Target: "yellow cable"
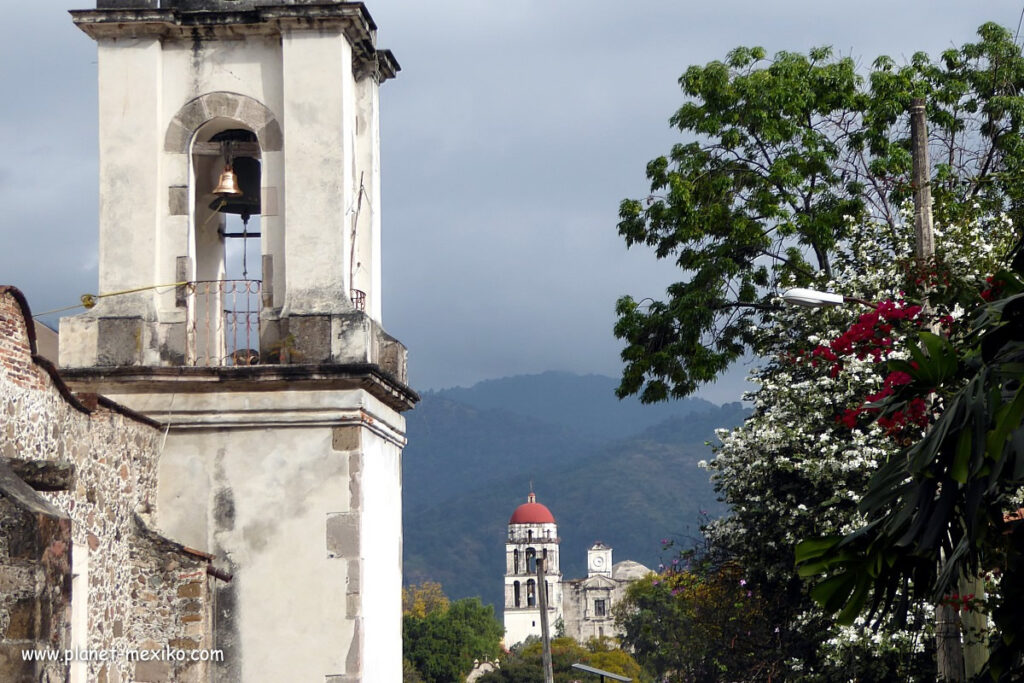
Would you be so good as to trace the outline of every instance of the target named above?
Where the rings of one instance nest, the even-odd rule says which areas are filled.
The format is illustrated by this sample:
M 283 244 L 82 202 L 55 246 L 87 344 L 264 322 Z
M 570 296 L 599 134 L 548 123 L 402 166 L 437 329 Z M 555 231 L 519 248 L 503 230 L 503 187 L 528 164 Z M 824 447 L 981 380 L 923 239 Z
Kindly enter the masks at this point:
M 80 307 L 90 309 L 94 307 L 97 299 L 155 289 L 183 286 L 189 284 L 188 280 L 174 283 L 153 285 L 99 294 L 93 294 L 87 293 L 80 296 L 81 303 L 43 312 L 33 315 L 34 318 Z
M 87 293 L 80 296 L 81 303 L 39 313 L 32 316 L 33 318 L 82 307 L 89 309 L 93 308 L 97 304 L 96 299 L 166 287 L 175 287 L 187 285 L 188 281 L 166 284 L 148 286 L 100 294 L 93 294 Z M 203 224 L 202 228 L 215 216 L 219 215 L 219 209 L 226 204 L 226 200 L 220 197 L 220 203 Z

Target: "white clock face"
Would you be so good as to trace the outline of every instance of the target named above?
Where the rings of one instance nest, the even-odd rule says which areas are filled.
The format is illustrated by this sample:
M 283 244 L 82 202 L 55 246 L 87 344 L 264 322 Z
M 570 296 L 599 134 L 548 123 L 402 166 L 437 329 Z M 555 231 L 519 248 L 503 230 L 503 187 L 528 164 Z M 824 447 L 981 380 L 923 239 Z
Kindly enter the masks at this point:
M 604 564 L 604 557 L 600 556 L 593 557 L 592 566 L 598 569 L 602 568 Z

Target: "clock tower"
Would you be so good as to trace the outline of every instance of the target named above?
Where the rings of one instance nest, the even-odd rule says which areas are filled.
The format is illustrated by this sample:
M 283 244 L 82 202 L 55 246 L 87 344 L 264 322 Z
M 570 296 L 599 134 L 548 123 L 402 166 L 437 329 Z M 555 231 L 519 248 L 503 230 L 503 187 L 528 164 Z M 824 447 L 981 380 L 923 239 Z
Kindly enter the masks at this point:
M 599 541 L 588 549 L 588 577 L 599 576 L 612 577 L 612 549 Z

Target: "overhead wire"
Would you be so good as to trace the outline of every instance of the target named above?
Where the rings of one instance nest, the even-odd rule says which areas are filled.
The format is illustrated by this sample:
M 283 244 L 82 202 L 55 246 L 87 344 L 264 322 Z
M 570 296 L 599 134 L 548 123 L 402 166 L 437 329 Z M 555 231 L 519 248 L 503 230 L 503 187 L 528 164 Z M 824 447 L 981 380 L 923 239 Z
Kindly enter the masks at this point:
M 43 316 L 55 313 L 82 307 L 89 309 L 93 308 L 96 304 L 98 299 L 151 290 L 157 290 L 188 285 L 189 281 L 182 281 L 173 283 L 152 285 L 98 294 L 85 293 L 81 295 L 79 304 L 72 305 L 46 311 L 32 315 L 34 319 Z

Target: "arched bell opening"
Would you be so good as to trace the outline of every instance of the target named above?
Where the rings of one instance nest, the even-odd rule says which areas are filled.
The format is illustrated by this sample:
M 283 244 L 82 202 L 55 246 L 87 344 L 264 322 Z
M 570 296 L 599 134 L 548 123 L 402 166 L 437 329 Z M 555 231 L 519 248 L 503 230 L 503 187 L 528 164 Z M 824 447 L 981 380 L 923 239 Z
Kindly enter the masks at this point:
M 197 129 L 191 149 L 193 211 L 191 220 L 194 270 L 189 312 L 188 359 L 193 365 L 252 365 L 260 362 L 260 317 L 262 280 L 261 215 L 261 149 L 256 134 L 235 120 L 218 117 Z

